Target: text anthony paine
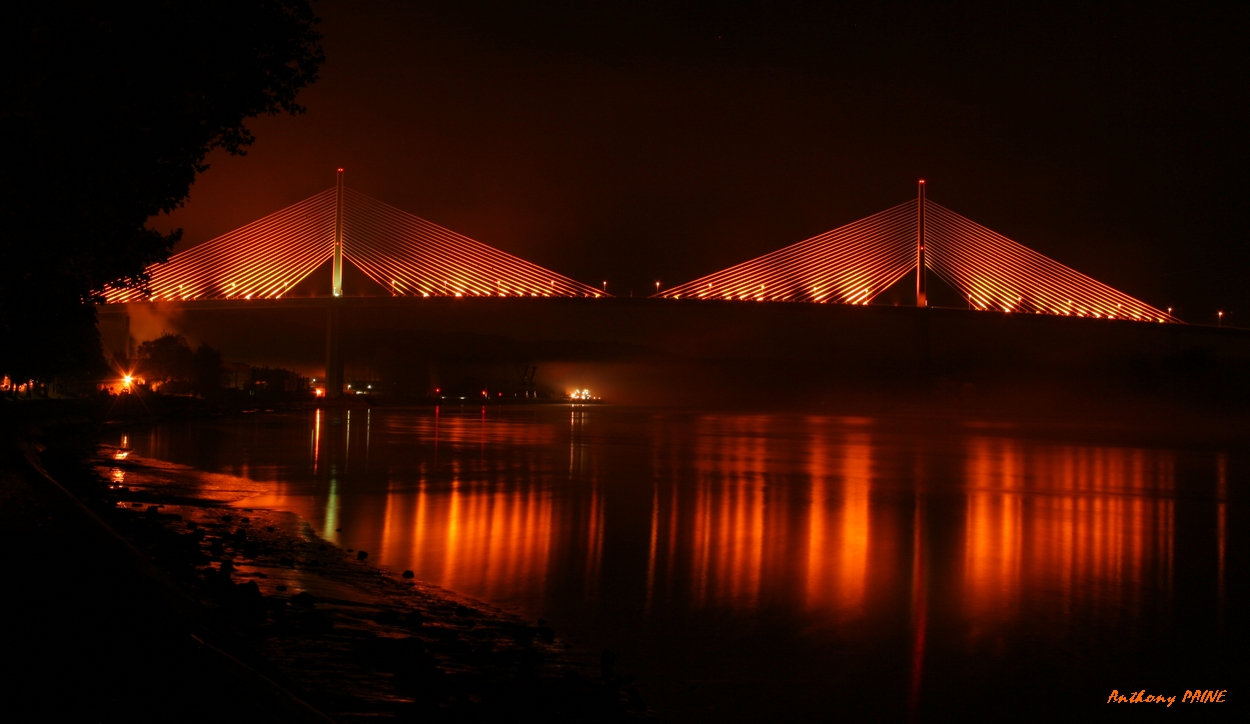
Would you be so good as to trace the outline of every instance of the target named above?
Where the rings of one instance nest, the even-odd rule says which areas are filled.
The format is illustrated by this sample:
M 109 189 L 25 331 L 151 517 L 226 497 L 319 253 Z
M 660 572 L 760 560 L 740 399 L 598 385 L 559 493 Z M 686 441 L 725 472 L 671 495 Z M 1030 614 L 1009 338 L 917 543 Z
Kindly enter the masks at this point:
M 1164 704 L 1169 707 L 1176 702 L 1176 695 L 1172 696 L 1149 694 L 1144 689 L 1136 692 L 1129 692 L 1127 695 L 1113 689 L 1106 703 L 1149 703 Z M 1181 698 L 1181 703 L 1224 703 L 1227 690 L 1186 690 Z

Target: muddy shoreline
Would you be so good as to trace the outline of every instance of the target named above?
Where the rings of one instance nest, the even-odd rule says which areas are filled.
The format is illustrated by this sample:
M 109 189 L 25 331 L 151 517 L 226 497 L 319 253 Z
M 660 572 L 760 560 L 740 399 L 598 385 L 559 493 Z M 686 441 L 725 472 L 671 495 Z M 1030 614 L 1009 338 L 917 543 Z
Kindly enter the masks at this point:
M 145 461 L 118 447 L 100 446 L 94 462 L 95 472 L 108 483 L 104 498 L 110 523 L 172 578 L 225 621 L 302 690 L 313 705 L 337 721 L 420 718 L 424 721 L 499 721 L 524 716 L 546 721 L 613 721 L 646 718 L 646 705 L 631 679 L 614 671 L 612 653 L 581 652 L 560 641 L 544 621 L 526 622 L 477 601 L 414 580 L 409 572 L 393 572 L 370 565 L 366 551 L 344 550 L 318 537 L 312 527 L 291 513 L 243 507 L 240 493 L 200 490 L 187 472 L 156 461 Z

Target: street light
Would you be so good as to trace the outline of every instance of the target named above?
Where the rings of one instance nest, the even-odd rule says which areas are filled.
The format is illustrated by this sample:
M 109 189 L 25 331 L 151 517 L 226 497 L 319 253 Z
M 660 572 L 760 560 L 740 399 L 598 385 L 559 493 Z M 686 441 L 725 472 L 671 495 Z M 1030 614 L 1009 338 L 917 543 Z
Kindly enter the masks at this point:
M 1218 315 L 1217 327 L 1222 327 L 1222 318 L 1224 314 L 1224 312 L 1219 310 Z
M 656 281 L 655 284 L 656 288 L 656 292 L 658 295 L 660 288 L 660 281 Z

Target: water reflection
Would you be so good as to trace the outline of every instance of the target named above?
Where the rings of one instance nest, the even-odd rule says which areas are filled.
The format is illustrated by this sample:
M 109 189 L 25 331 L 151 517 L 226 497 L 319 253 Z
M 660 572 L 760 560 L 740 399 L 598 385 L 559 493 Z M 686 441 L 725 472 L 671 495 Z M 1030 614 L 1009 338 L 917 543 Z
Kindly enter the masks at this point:
M 1010 633 L 1037 626 L 1060 649 L 1101 628 L 1130 634 L 1168 624 L 1179 556 L 1211 559 L 1220 616 L 1227 597 L 1230 455 L 1204 453 L 1205 476 L 1196 476 L 1214 540 L 1210 549 L 1187 549 L 1177 537 L 1178 452 L 1161 449 L 1050 442 L 974 428 L 905 435 L 877 420 L 763 415 L 681 415 L 589 408 L 526 410 L 436 409 L 411 411 L 376 409 L 327 411 L 191 430 L 171 425 L 132 441 L 142 455 L 250 476 L 270 492 L 245 504 L 294 510 L 330 539 L 371 553 L 371 559 L 456 591 L 557 622 L 589 638 L 715 669 L 720 661 L 690 659 L 708 636 L 738 637 L 743 622 L 770 621 L 779 646 L 834 647 L 842 654 L 816 666 L 843 667 L 848 645 L 862 657 L 890 655 L 876 665 L 893 672 L 895 700 L 917 706 L 945 663 L 990 644 L 996 656 L 1011 656 Z M 763 681 L 788 665 L 762 655 L 729 654 L 719 652 Z M 728 617 L 714 633 L 688 633 L 692 616 Z
M 873 480 L 872 446 L 867 434 L 854 432 L 847 435 L 838 446 L 812 445 L 809 468 L 811 481 L 806 592 L 808 607 L 831 606 L 841 609 L 844 615 L 853 616 L 861 612 L 864 604 L 870 549 L 869 495 Z M 831 454 L 836 459 L 831 463 L 828 459 Z
M 1170 451 L 1062 446 L 1026 449 L 1019 440 L 976 437 L 968 442 L 966 481 L 968 488 L 964 530 L 963 589 L 966 615 L 972 618 L 1009 620 L 1019 615 L 1020 598 L 1058 591 L 1064 612 L 1086 605 L 1116 606 L 1135 614 L 1144 586 L 1150 590 L 1170 590 L 1172 582 L 1174 459 Z
M 1020 614 L 1020 602 L 1036 591 L 1063 592 L 1068 607 L 1097 599 L 1132 609 L 1143 586 L 1168 588 L 1172 580 L 1174 460 L 1169 451 L 1043 444 L 1007 437 L 971 435 L 909 467 L 901 441 L 857 420 L 755 416 L 705 416 L 684 420 L 658 418 L 621 433 L 583 407 L 567 414 L 564 436 L 547 416 L 512 418 L 486 411 L 398 413 L 370 410 L 314 411 L 306 422 L 310 476 L 283 462 L 290 449 L 264 440 L 302 426 L 296 417 L 258 431 L 231 468 L 244 476 L 271 475 L 272 494 L 252 503 L 297 509 L 328 536 L 350 523 L 351 538 L 370 537 L 385 563 L 417 567 L 425 578 L 481 596 L 540 606 L 547 579 L 576 574 L 587 600 L 598 596 L 610 524 L 626 526 L 617 539 L 644 538 L 637 585 L 646 601 L 683 599 L 695 609 L 712 606 L 751 611 L 765 600 L 791 600 L 804 609 L 851 622 L 915 574 L 915 504 L 873 496 L 883 490 L 944 488 L 963 494 L 958 568 L 963 615 L 979 621 L 1010 620 Z M 1225 568 L 1227 462 L 1221 455 L 1217 475 L 1218 577 Z M 178 458 L 178 446 L 170 438 L 142 452 L 150 456 Z M 560 436 L 569 450 L 565 467 L 552 465 Z
M 552 544 L 554 510 L 550 494 L 536 490 L 500 490 L 484 484 L 455 480 L 446 494 L 433 494 L 427 485 L 421 485 L 415 494 L 385 496 L 380 554 L 385 561 L 420 561 L 424 577 L 454 590 L 475 591 L 488 600 L 510 599 L 522 594 L 541 595 Z

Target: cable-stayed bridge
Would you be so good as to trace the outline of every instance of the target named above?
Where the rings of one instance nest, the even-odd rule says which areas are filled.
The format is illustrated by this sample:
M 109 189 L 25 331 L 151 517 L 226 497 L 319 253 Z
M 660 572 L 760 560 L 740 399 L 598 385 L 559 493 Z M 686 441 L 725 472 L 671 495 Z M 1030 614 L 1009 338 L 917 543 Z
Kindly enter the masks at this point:
M 327 296 L 342 297 L 343 262 L 351 263 L 393 296 L 521 296 L 600 297 L 603 292 L 437 225 L 345 187 L 341 168 L 336 186 L 247 225 L 172 256 L 167 262 L 149 267 L 149 290 L 113 289 L 104 292 L 108 303 L 160 301 L 281 299 L 324 263 L 332 262 L 332 284 Z
M 504 298 L 524 298 L 543 306 L 542 298 L 595 299 L 608 297 L 605 290 L 576 281 L 344 187 L 341 168 L 336 186 L 226 234 L 179 253 L 149 269 L 150 283 L 146 289 L 105 289 L 106 304 L 169 302 L 242 309 L 269 300 L 279 304 L 327 307 L 326 377 L 329 395 L 342 387 L 344 271 L 351 266 L 372 281 L 375 301 L 432 298 Z M 698 305 L 700 299 L 727 302 L 794 302 L 821 305 L 867 305 L 891 287 L 914 275 L 917 307 L 927 307 L 929 271 L 966 298 L 968 308 L 999 313 L 1162 323 L 1180 322 L 1175 317 L 1059 263 L 925 198 L 923 181 L 916 198 L 815 237 L 657 293 L 652 304 Z
M 105 289 L 106 302 L 281 299 L 327 261 L 332 264 L 332 283 L 325 296 L 341 296 L 343 263 L 351 263 L 392 296 L 431 297 L 604 297 L 605 292 L 529 262 L 344 187 L 341 169 L 336 186 L 238 229 L 172 256 L 167 262 L 149 267 L 149 289 Z M 656 294 L 660 298 L 867 304 L 908 274 L 917 273 L 917 306 L 927 306 L 926 271 L 931 271 L 962 295 L 971 309 L 1155 322 L 1179 322 L 1175 317 L 1051 259 L 925 198 L 923 181 L 919 197 L 812 238 Z
M 909 274 L 916 273 L 917 306 L 927 306 L 926 270 L 933 272 L 968 300 L 969 308 L 988 311 L 1043 314 L 1156 322 L 1179 322 L 1171 315 L 1101 283 L 925 198 L 923 180 L 917 198 L 812 238 L 661 292 L 661 297 L 758 301 L 790 301 L 865 305 Z

